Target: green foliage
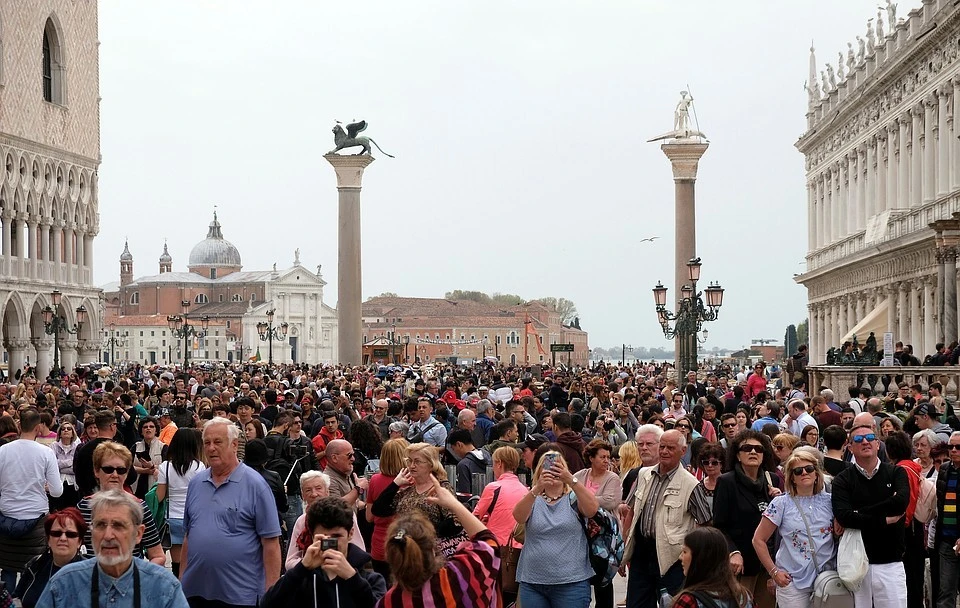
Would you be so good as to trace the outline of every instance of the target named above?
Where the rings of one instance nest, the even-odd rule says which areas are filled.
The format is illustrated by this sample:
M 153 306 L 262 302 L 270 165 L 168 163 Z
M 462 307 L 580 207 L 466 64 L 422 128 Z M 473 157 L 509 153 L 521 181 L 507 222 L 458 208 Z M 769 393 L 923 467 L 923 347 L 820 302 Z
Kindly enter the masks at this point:
M 579 314 L 576 307 L 575 303 L 564 298 L 545 297 L 536 300 L 560 314 L 561 323 L 568 324 L 574 320 Z
M 784 352 L 785 356 L 790 356 L 796 352 L 799 345 L 796 325 L 791 324 L 786 328 L 784 344 Z
M 450 292 L 445 293 L 444 298 L 449 300 L 472 301 L 482 303 L 491 303 L 492 301 L 491 297 L 486 293 L 478 291 L 459 290 L 455 290 Z
M 797 333 L 798 346 L 801 344 L 809 344 L 808 321 L 809 320 L 805 319 L 799 324 L 798 324 L 796 329 Z

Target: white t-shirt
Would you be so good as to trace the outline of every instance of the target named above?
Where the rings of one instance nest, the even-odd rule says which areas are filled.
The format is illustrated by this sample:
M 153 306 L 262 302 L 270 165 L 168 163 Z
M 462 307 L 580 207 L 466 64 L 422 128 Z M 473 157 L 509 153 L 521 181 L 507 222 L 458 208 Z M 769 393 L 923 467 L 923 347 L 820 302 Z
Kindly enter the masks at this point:
M 194 461 L 187 470 L 185 475 L 181 476 L 168 460 L 158 467 L 158 484 L 167 484 L 167 492 L 169 508 L 168 518 L 182 519 L 184 515 L 187 489 L 191 479 L 207 468 L 202 462 Z
M 11 518 L 25 520 L 37 518 L 49 512 L 46 484 L 52 497 L 62 496 L 63 485 L 54 452 L 50 447 L 34 441 L 22 440 L 15 440 L 0 447 L 0 513 Z

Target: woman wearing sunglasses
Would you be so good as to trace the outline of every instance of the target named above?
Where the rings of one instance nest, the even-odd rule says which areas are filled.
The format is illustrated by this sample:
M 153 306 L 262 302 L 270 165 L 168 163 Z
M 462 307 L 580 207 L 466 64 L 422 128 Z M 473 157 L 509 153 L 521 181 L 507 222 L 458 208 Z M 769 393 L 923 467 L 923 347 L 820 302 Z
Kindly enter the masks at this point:
M 12 597 L 20 599 L 23 608 L 34 608 L 51 577 L 67 564 L 84 560 L 79 551 L 82 539 L 87 531 L 87 525 L 78 509 L 74 506 L 49 514 L 43 522 L 47 540 L 47 550 L 27 563 Z
M 702 446 L 698 455 L 698 461 L 697 465 L 703 473 L 703 477 L 700 482 L 704 489 L 704 493 L 713 513 L 713 507 L 714 493 L 716 489 L 718 480 L 723 472 L 724 464 L 724 460 L 726 453 L 722 446 L 718 443 L 707 443 Z
M 111 441 L 106 441 L 98 445 L 93 453 L 94 472 L 98 487 L 97 491 L 114 489 L 131 493 L 124 486 L 125 479 L 132 465 L 133 456 L 129 450 L 121 444 Z M 144 531 L 140 542 L 133 549 L 133 557 L 138 558 L 146 557 L 151 562 L 165 567 L 166 557 L 161 545 L 161 539 L 151 511 L 142 499 L 137 499 L 142 506 Z M 89 528 L 92 519 L 92 510 L 89 504 L 89 496 L 80 500 L 77 506 Z M 88 557 L 95 554 L 89 529 L 83 538 Z
M 805 450 L 796 450 L 787 461 L 785 470 L 787 494 L 774 498 L 763 515 L 751 542 L 763 567 L 777 585 L 776 598 L 779 605 L 800 608 L 811 606 L 811 595 L 817 575 L 827 569 L 834 556 L 833 513 L 830 493 L 825 491 L 824 472 L 816 456 Z M 774 560 L 771 556 L 767 543 L 777 530 L 782 538 Z
M 716 484 L 713 506 L 713 525 L 725 534 L 732 545 L 730 563 L 735 575 L 740 576 L 740 582 L 750 593 L 754 599 L 754 606 L 758 608 L 774 608 L 774 596 L 767 588 L 768 574 L 761 565 L 752 543 L 753 536 L 764 512 L 772 498 L 780 494 L 779 477 L 770 473 L 776 471 L 777 462 L 768 436 L 754 430 L 745 430 L 735 437 L 728 450 L 728 472 L 721 475 Z

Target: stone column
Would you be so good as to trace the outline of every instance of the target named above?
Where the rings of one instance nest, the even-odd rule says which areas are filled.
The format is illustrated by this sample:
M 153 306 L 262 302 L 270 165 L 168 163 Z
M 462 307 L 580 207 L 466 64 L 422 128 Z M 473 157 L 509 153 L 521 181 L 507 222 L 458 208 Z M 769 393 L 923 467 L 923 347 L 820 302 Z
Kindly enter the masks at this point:
M 910 207 L 910 144 L 910 117 L 908 112 L 898 118 L 899 129 L 898 146 L 898 179 L 899 193 L 896 207 L 905 209 Z
M 50 241 L 50 232 L 51 220 L 48 218 L 44 217 L 40 219 L 41 235 L 41 247 L 40 260 L 47 262 L 49 261 Z
M 909 328 L 908 312 L 909 312 L 907 299 L 909 290 L 909 284 L 904 281 L 899 283 L 898 288 L 898 322 L 897 327 L 894 331 L 894 341 L 905 341 Z
M 865 293 L 859 292 L 856 295 L 857 316 L 858 322 L 866 317 L 866 313 L 867 297 Z
M 885 209 L 894 209 L 898 208 L 898 185 L 897 181 L 898 177 L 897 155 L 898 139 L 898 123 L 895 121 L 887 125 L 887 151 L 886 202 Z
M 918 348 L 922 342 L 921 325 L 921 302 L 923 295 L 923 284 L 922 280 L 915 280 L 911 283 L 909 296 L 910 300 L 910 330 L 908 338 L 909 342 L 905 340 L 905 344 L 908 343 L 913 344 L 915 348 Z
M 35 363 L 37 370 L 36 374 L 38 379 L 44 379 L 48 377 L 52 368 L 52 352 L 53 340 L 44 338 L 36 338 L 31 340 L 37 352 L 37 358 Z
M 955 190 L 960 189 L 960 166 L 957 165 L 960 160 L 960 131 L 958 124 L 958 120 L 960 120 L 960 77 L 955 77 L 951 82 L 953 88 L 952 99 L 953 111 L 950 118 L 951 126 L 951 133 L 949 138 L 951 142 L 950 165 L 952 169 L 950 177 L 950 190 Z
M 74 283 L 74 271 L 73 266 L 75 262 L 74 239 L 76 224 L 73 222 L 69 222 L 66 227 L 64 233 L 64 240 L 65 242 L 63 258 L 65 270 L 64 281 L 70 283 Z
M 843 339 L 851 328 L 848 324 L 846 297 L 845 295 L 840 295 L 835 302 L 835 317 L 834 315 L 836 329 L 839 339 L 834 342 L 838 342 Z
M 823 199 L 823 189 L 821 175 L 816 175 L 814 183 L 815 219 L 816 223 L 815 234 L 816 232 L 816 249 L 823 247 L 826 242 L 826 238 L 824 233 L 825 229 L 825 211 Z
M 51 280 L 59 282 L 63 280 L 62 266 L 63 256 L 63 220 L 58 219 L 54 219 L 52 224 L 53 254 L 54 267 Z
M 937 329 L 936 306 L 935 290 L 937 285 L 935 276 L 926 276 L 923 282 L 923 342 L 921 351 L 915 344 L 915 355 L 932 353 L 936 342 L 938 333 Z
M 834 229 L 835 218 L 834 199 L 832 195 L 832 183 L 829 166 L 827 167 L 821 175 L 823 186 L 823 195 L 825 215 L 824 219 L 825 233 L 825 245 L 829 245 L 837 240 L 837 236 Z
M 923 203 L 933 201 L 936 197 L 936 138 L 935 134 L 937 102 L 936 96 L 933 94 L 925 99 L 924 130 L 923 187 Z
M 857 218 L 857 206 L 858 202 L 856 172 L 857 174 L 857 152 L 854 150 L 847 154 L 845 159 L 847 167 L 846 178 L 846 197 L 844 200 L 847 207 L 846 212 L 848 228 L 848 235 L 858 232 L 861 228 Z
M 948 107 L 952 86 L 944 85 L 939 88 L 938 93 L 939 108 L 938 113 L 938 162 L 937 185 L 937 198 L 946 196 L 950 189 L 950 130 L 948 122 Z
M 857 163 L 857 221 L 856 226 L 858 231 L 865 229 L 868 216 L 867 189 L 867 181 L 869 168 L 867 156 L 867 147 L 862 144 L 857 149 L 858 160 Z
M 887 206 L 887 168 L 886 163 L 888 160 L 886 152 L 887 150 L 887 138 L 885 129 L 880 129 L 877 134 L 876 144 L 877 148 L 875 159 L 876 159 L 876 167 L 873 175 L 876 182 L 874 208 L 874 212 L 878 214 L 886 210 Z
M 362 298 L 361 231 L 360 197 L 363 171 L 375 159 L 368 155 L 345 155 L 327 154 L 324 158 L 332 165 L 336 174 L 339 204 L 338 221 L 338 301 L 337 306 L 339 339 L 337 360 L 341 363 L 355 365 L 362 363 L 362 321 L 361 312 Z
M 94 235 L 88 232 L 84 236 L 84 245 L 83 249 L 85 258 L 83 262 L 88 274 L 85 275 L 81 281 L 82 284 L 92 284 L 92 269 L 93 251 Z
M 28 236 L 27 240 L 28 246 L 28 252 L 25 258 L 28 268 L 24 269 L 24 274 L 33 279 L 37 278 L 38 255 L 37 254 L 37 232 L 38 224 L 36 215 L 27 216 L 27 230 Z
M 846 302 L 847 306 L 846 311 L 846 315 L 848 331 L 855 327 L 860 320 L 856 315 L 856 302 L 857 298 L 856 294 L 852 293 L 846 295 Z
M 890 284 L 886 290 L 887 312 L 887 324 L 886 331 L 888 331 L 896 333 L 897 319 L 897 296 L 899 284 L 895 282 Z
M 956 269 L 958 236 L 957 234 L 950 238 L 945 234 L 945 244 L 943 253 L 944 283 L 944 297 L 943 312 L 944 316 L 943 327 L 945 341 L 955 340 L 957 336 L 957 273 Z
M 912 129 L 911 158 L 912 167 L 911 184 L 911 206 L 919 206 L 923 200 L 923 185 L 924 181 L 923 174 L 923 125 L 924 107 L 922 103 L 918 103 L 911 109 Z
M 78 341 L 74 339 L 60 341 L 60 365 L 67 371 L 72 370 L 76 365 L 78 361 Z
M 937 328 L 936 341 L 944 341 L 944 290 L 946 282 L 944 248 L 942 242 L 937 245 L 935 256 L 937 271 L 937 281 L 935 295 L 935 304 L 937 324 Z
M 815 192 L 814 185 L 810 182 L 807 183 L 808 205 L 808 251 L 814 251 L 816 248 L 816 215 Z
M 75 264 L 76 268 L 75 273 L 75 282 L 82 285 L 84 281 L 84 258 L 85 260 L 84 244 L 86 228 L 86 225 L 80 225 L 76 234 L 76 257 Z
M 866 190 L 863 223 L 864 228 L 868 218 L 876 214 L 876 194 L 877 190 L 876 173 L 876 166 L 877 162 L 876 151 L 877 138 L 873 136 L 868 139 L 866 146 L 866 156 L 865 179 Z
M 819 361 L 819 348 L 817 342 L 817 334 L 818 328 L 817 319 L 816 304 L 812 303 L 808 303 L 808 345 L 809 361 L 812 365 Z
M 839 237 L 845 237 L 852 233 L 853 229 L 849 222 L 849 208 L 847 184 L 847 164 L 845 159 L 836 164 L 835 173 L 835 179 L 837 183 L 837 193 L 838 207 L 837 212 L 841 227 Z
M 672 140 L 661 145 L 661 150 L 670 159 L 675 185 L 675 295 L 679 298 L 682 286 L 689 283 L 689 273 L 686 263 L 696 257 L 696 220 L 695 187 L 699 162 L 710 144 L 691 140 Z M 696 336 L 691 336 L 685 352 L 697 353 Z M 681 346 L 679 339 L 675 343 L 675 355 L 679 370 Z
M 2 216 L 2 227 L 3 231 L 2 244 L 2 254 L 4 259 L 5 271 L 7 275 L 13 275 L 12 262 L 12 224 L 14 215 L 12 210 L 4 209 Z

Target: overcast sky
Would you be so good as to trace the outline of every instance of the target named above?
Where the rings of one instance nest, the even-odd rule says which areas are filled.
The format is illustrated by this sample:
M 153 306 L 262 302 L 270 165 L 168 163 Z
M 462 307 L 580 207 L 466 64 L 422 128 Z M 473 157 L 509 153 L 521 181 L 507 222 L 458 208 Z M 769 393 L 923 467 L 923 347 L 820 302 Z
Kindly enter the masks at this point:
M 699 127 L 712 142 L 701 163 L 697 185 L 697 243 L 704 282 L 718 280 L 727 290 L 719 321 L 711 323 L 708 346 L 739 348 L 756 338 L 783 339 L 785 327 L 806 317 L 806 291 L 793 282 L 806 254 L 806 202 L 803 159 L 793 146 L 804 130 L 809 48 L 814 39 L 820 70 L 876 17 L 878 0 L 752 1 L 672 0 L 424 2 L 294 1 L 100 1 L 101 124 L 100 233 L 96 243 L 95 282 L 117 281 L 124 237 L 129 237 L 137 276 L 156 273 L 165 238 L 177 270 L 185 270 L 189 249 L 203 239 L 216 204 L 225 237 L 239 247 L 246 271 L 290 266 L 296 248 L 309 269 L 322 263 L 328 304 L 336 303 L 337 195 L 333 170 L 321 156 L 333 147 L 330 130 L 336 120 L 367 119 L 370 136 L 397 159 L 381 156 L 365 173 L 363 195 L 363 298 L 389 291 L 408 296 L 439 297 L 453 288 L 569 298 L 576 303 L 592 346 L 667 346 L 655 317 L 651 289 L 659 280 L 673 288 L 674 194 L 670 165 L 657 145 L 645 141 L 670 129 L 680 89 L 692 88 Z M 920 0 L 900 0 L 898 16 L 920 5 Z

